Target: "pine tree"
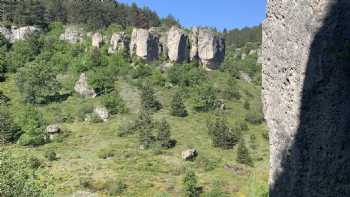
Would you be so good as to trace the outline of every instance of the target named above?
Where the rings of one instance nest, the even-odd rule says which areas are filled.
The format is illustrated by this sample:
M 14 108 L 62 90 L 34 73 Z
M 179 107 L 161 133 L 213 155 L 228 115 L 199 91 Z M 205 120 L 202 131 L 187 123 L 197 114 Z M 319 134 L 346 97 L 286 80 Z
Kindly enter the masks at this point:
M 183 180 L 184 188 L 184 192 L 186 197 L 196 197 L 198 196 L 197 183 L 197 178 L 194 172 L 195 171 L 189 170 L 191 171 L 187 171 L 185 176 Z
M 237 154 L 237 162 L 243 164 L 250 166 L 253 166 L 253 161 L 251 157 L 248 149 L 245 144 L 244 139 L 241 139 L 240 143 L 238 147 Z
M 157 139 L 162 147 L 170 148 L 171 146 L 171 135 L 170 126 L 166 120 L 164 119 L 163 119 L 158 123 L 157 128 Z
M 145 83 L 147 84 L 143 85 L 141 92 L 141 101 L 143 109 L 150 111 L 157 111 L 161 109 L 161 105 L 159 101 L 156 98 L 154 90 L 149 83 Z
M 181 94 L 179 92 L 175 94 L 171 102 L 171 115 L 181 117 L 185 117 L 189 114 L 188 113 L 184 104 Z
M 146 111 L 141 111 L 139 114 L 138 118 L 135 122 L 133 129 L 134 130 L 137 132 L 138 132 L 139 138 L 139 142 L 142 147 L 146 149 L 148 148 L 154 143 L 155 139 L 154 134 L 153 136 L 154 124 L 151 115 Z
M 221 115 L 215 115 L 217 116 L 213 120 L 209 120 L 207 127 L 208 127 L 208 133 L 212 140 L 212 142 L 214 147 L 219 147 L 224 149 L 228 149 L 232 148 L 239 142 L 240 138 L 240 134 L 238 130 L 236 129 L 232 129 L 227 126 L 227 122 L 225 118 Z
M 21 133 L 20 129 L 15 124 L 6 107 L 2 106 L 0 106 L 0 143 L 12 143 L 16 141 L 19 137 Z

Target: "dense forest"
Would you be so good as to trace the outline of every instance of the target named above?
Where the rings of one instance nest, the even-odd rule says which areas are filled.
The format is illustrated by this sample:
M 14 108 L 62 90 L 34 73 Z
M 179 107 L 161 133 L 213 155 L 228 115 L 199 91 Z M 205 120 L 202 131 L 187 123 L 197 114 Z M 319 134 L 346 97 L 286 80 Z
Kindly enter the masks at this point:
M 170 25 L 178 24 L 174 17 L 170 16 L 161 19 L 156 13 L 147 7 L 139 8 L 136 4 L 132 4 L 131 6 L 111 0 L 91 0 L 87 1 L 65 0 L 25 0 L 21 1 L 11 0 L 4 0 L 0 2 L 0 16 L 2 24 L 19 25 L 17 26 L 30 25 L 37 25 L 42 27 L 46 27 L 53 22 L 61 22 L 65 24 L 83 24 L 91 30 L 105 28 L 114 23 L 125 27 L 130 26 L 142 28 L 148 28 L 154 26 L 160 26 L 161 24 Z
M 93 46 L 91 37 L 85 35 L 80 43 L 72 43 L 60 38 L 69 24 L 84 26 L 84 35 L 91 31 L 97 31 L 108 41 L 114 33 L 135 27 L 146 28 L 157 26 L 170 27 L 174 25 L 181 26 L 172 15 L 162 18 L 149 8 L 140 8 L 135 4 L 129 5 L 109 0 L 78 1 L 74 0 L 35 0 L 13 1 L 0 1 L 1 26 L 17 26 L 32 25 L 40 27 L 45 31 L 36 32 L 22 40 L 10 42 L 0 33 L 0 196 L 8 197 L 27 196 L 41 197 L 62 196 L 148 196 L 165 197 L 175 196 L 198 197 L 225 197 L 232 196 L 267 197 L 268 161 L 268 136 L 262 113 L 262 107 L 260 99 L 261 65 L 257 63 L 259 46 L 261 41 L 261 26 L 218 32 L 225 37 L 227 45 L 225 60 L 218 70 L 207 71 L 197 62 L 169 63 L 162 59 L 150 62 L 132 57 L 126 53 L 109 53 L 110 42 L 103 41 L 99 47 Z M 74 89 L 83 76 L 86 87 L 97 94 L 92 97 L 82 95 Z

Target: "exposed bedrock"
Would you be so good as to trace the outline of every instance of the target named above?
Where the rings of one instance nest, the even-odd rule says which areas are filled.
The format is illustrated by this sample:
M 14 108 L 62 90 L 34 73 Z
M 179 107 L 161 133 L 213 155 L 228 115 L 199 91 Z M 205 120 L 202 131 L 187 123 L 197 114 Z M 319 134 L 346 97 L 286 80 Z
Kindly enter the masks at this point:
M 348 44 L 350 39 L 350 4 L 348 0 L 299 0 L 295 1 L 269 0 L 267 18 L 263 24 L 262 60 L 263 64 L 262 79 L 262 95 L 265 118 L 269 127 L 270 147 L 270 197 L 343 197 L 350 196 L 350 142 L 350 57 L 350 49 Z

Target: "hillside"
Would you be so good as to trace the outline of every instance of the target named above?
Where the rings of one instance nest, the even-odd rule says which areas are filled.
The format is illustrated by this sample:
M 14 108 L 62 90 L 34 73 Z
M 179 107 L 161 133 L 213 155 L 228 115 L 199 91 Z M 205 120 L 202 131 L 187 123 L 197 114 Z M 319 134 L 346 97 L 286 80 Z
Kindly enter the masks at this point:
M 175 19 L 161 19 L 153 26 L 150 19 L 144 19 L 149 25 L 144 26 L 131 23 L 124 25 L 118 22 L 116 16 L 103 25 L 98 22 L 90 24 L 86 21 L 71 21 L 70 11 L 66 10 L 63 19 L 50 21 L 51 17 L 21 21 L 10 15 L 0 28 L 0 143 L 0 191 L 3 196 L 189 196 L 237 196 L 258 197 L 267 196 L 268 164 L 269 155 L 267 129 L 262 117 L 260 96 L 261 70 L 258 60 L 260 43 L 255 39 L 249 39 L 243 44 L 227 46 L 225 54 L 225 34 L 208 28 L 180 29 Z M 114 7 L 124 6 L 125 14 L 134 8 L 116 3 Z M 74 1 L 65 1 L 64 11 Z M 43 3 L 43 10 L 50 10 L 50 5 Z M 107 9 L 111 2 L 106 1 L 102 8 Z M 148 13 L 143 9 L 137 8 L 137 13 Z M 195 149 L 196 154 L 185 155 Z

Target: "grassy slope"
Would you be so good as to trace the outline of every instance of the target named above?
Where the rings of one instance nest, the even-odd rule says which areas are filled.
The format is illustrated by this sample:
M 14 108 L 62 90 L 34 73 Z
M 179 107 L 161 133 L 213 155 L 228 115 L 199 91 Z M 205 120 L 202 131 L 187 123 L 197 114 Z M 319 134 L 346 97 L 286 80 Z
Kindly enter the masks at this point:
M 55 142 L 35 148 L 28 148 L 12 145 L 8 147 L 19 156 L 24 155 L 35 155 L 45 162 L 40 170 L 41 178 L 55 182 L 55 190 L 58 196 L 68 196 L 76 190 L 84 190 L 79 183 L 82 177 L 92 177 L 94 188 L 104 190 L 106 183 L 117 180 L 122 180 L 128 187 L 126 192 L 121 196 L 153 196 L 160 192 L 167 192 L 174 196 L 180 196 L 182 191 L 182 180 L 186 168 L 194 168 L 199 179 L 199 185 L 203 187 L 204 191 L 209 191 L 215 181 L 219 181 L 225 191 L 232 196 L 256 196 L 260 187 L 267 187 L 268 169 L 268 142 L 261 136 L 266 129 L 264 124 L 257 126 L 249 125 L 249 131 L 243 133 L 249 146 L 249 136 L 254 133 L 257 137 L 258 147 L 256 151 L 251 151 L 256 164 L 254 168 L 245 167 L 240 172 L 224 169 L 224 164 L 236 165 L 236 148 L 232 150 L 223 150 L 212 147 L 207 133 L 206 124 L 209 114 L 205 113 L 197 113 L 191 110 L 190 105 L 191 101 L 187 99 L 186 103 L 190 112 L 190 116 L 183 118 L 177 118 L 169 115 L 169 103 L 174 90 L 164 89 L 158 89 L 158 96 L 164 106 L 163 110 L 154 115 L 155 119 L 166 117 L 171 126 L 173 138 L 178 142 L 175 148 L 168 150 L 164 150 L 162 154 L 157 154 L 151 150 L 143 151 L 138 148 L 136 136 L 118 137 L 117 132 L 119 126 L 134 117 L 138 107 L 138 98 L 136 89 L 124 81 L 118 81 L 118 87 L 127 102 L 130 109 L 130 114 L 114 116 L 108 123 L 98 123 L 94 124 L 84 122 L 66 123 L 62 125 L 69 135 L 62 142 Z M 240 87 L 243 98 L 239 101 L 227 102 L 227 116 L 231 125 L 244 118 L 246 111 L 243 107 L 243 101 L 249 97 L 252 106 L 258 105 L 260 98 L 260 88 L 239 80 Z M 13 75 L 5 82 L 0 84 L 0 89 L 12 99 L 12 111 L 19 107 L 19 92 L 15 87 Z M 54 106 L 67 110 L 71 110 L 84 100 L 74 95 L 62 103 L 41 107 L 47 119 L 52 119 L 50 109 Z M 185 148 L 195 147 L 199 152 L 199 157 L 193 162 L 186 162 L 181 160 L 181 153 Z M 210 79 L 218 87 L 225 82 L 226 74 L 215 71 L 209 74 Z M 50 148 L 55 149 L 60 159 L 49 163 L 43 156 L 45 151 Z M 114 157 L 107 159 L 98 159 L 97 152 L 104 148 L 113 149 Z M 248 92 L 254 96 L 249 96 L 243 92 Z M 102 195 L 107 195 L 101 191 L 98 191 Z M 213 166 L 214 169 L 205 169 Z M 88 102 L 97 102 L 89 100 Z

